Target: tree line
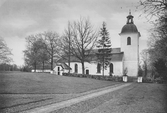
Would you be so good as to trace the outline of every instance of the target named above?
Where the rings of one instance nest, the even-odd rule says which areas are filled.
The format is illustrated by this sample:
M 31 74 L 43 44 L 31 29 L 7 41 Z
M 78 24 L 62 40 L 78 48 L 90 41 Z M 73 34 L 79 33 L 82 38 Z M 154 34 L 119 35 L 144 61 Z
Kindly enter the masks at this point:
M 144 13 L 148 15 L 146 17 L 148 18 L 149 22 L 151 22 L 153 27 L 150 30 L 150 35 L 148 43 L 149 47 L 148 49 L 143 51 L 142 53 L 144 64 L 144 69 L 145 71 L 149 70 L 147 68 L 148 66 L 151 71 L 152 69 L 152 74 L 153 78 L 157 78 L 159 77 L 167 80 L 167 0 L 143 0 L 145 1 L 140 1 L 140 7 L 142 7 Z M 146 71 L 145 73 L 147 73 Z
M 109 40 L 109 34 L 106 28 L 105 23 L 103 23 L 103 28 L 102 26 L 101 31 L 95 29 L 89 20 L 90 19 L 80 18 L 78 21 L 68 22 L 67 28 L 64 31 L 63 35 L 61 37 L 58 33 L 47 31 L 49 32 L 40 33 L 26 37 L 26 43 L 27 41 L 26 50 L 24 50 L 24 57 L 26 66 L 31 68 L 35 70 L 38 68 L 36 67 L 41 67 L 40 69 L 44 70 L 45 69 L 45 65 L 49 64 L 50 70 L 53 70 L 54 66 L 53 64 L 60 58 L 65 60 L 68 61 L 68 65 L 70 66 L 71 57 L 73 56 L 79 60 L 79 61 L 82 65 L 82 72 L 84 75 L 85 71 L 85 62 L 89 62 L 91 59 L 88 58 L 92 52 L 92 51 L 95 47 L 99 48 L 99 55 L 103 56 L 103 62 L 107 61 L 106 54 L 111 52 L 112 51 L 107 51 L 104 53 L 102 55 L 100 49 L 104 49 L 111 48 L 111 43 Z M 103 67 L 101 68 L 104 68 L 104 63 L 103 63 Z M 98 38 L 101 37 L 101 40 Z
M 0 38 L 0 71 L 10 71 L 17 70 L 18 69 L 16 65 L 12 65 L 10 64 L 13 60 L 12 61 L 11 54 L 12 56 L 11 50 L 7 45 L 3 38 L 1 36 Z

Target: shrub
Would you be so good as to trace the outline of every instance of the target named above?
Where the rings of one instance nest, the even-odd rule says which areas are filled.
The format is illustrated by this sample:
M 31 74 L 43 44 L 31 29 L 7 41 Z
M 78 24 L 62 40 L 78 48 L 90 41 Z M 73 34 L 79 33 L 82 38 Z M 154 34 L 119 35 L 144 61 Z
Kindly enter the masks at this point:
M 121 82 L 122 81 L 122 77 L 120 76 L 109 76 L 95 75 L 91 75 L 83 74 L 69 73 L 63 73 L 63 76 L 69 76 L 76 77 L 89 78 L 100 80 L 114 81 Z
M 142 77 L 143 75 L 143 69 L 142 71 L 141 66 L 139 66 L 138 75 L 138 77 Z
M 153 80 L 150 78 L 148 78 L 144 77 L 142 81 L 145 83 L 153 83 Z
M 123 71 L 123 76 L 127 76 L 128 71 L 127 66 Z

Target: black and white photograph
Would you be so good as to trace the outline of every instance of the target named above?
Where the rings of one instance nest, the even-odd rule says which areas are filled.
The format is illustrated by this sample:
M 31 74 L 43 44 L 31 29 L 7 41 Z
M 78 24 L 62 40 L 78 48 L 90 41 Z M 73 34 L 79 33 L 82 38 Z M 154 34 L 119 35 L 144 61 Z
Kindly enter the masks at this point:
M 0 113 L 167 113 L 167 0 L 0 0 Z

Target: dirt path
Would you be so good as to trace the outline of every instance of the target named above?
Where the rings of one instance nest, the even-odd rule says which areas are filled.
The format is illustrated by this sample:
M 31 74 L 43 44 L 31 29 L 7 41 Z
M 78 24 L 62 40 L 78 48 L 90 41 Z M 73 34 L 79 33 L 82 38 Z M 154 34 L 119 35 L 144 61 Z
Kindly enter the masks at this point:
M 128 87 L 126 87 L 122 89 L 116 90 L 116 91 L 105 94 L 79 103 L 66 108 L 60 109 L 53 112 L 51 113 L 167 113 L 166 106 L 167 108 L 167 104 L 166 102 L 167 98 L 166 96 L 167 92 L 166 90 L 166 86 L 161 84 L 145 84 L 143 83 L 141 84 L 134 83 Z
M 66 107 L 69 107 L 75 104 L 77 104 L 83 101 L 87 101 L 88 100 L 99 96 L 104 95 L 108 93 L 112 92 L 116 90 L 121 89 L 130 85 L 132 83 L 129 83 L 127 84 L 118 85 L 114 86 L 108 87 L 100 91 L 96 91 L 92 93 L 92 92 L 82 96 L 80 96 L 76 98 L 71 99 L 66 101 L 64 101 L 57 103 L 41 107 L 30 110 L 24 111 L 24 113 L 49 113 L 56 110 L 62 109 Z
M 65 97 L 65 101 L 58 102 L 58 97 L 63 95 L 56 95 L 52 94 L 46 96 L 50 98 L 52 97 L 52 99 L 41 102 L 37 102 L 36 104 L 44 107 L 41 107 L 37 106 L 38 108 L 27 111 L 25 112 L 28 113 L 41 113 L 45 113 L 49 112 L 54 113 L 167 113 L 167 85 L 159 84 L 134 83 L 130 84 L 132 85 L 126 84 L 124 85 L 128 85 L 127 87 L 121 86 L 121 84 L 116 85 L 103 88 L 97 90 L 93 90 L 75 95 L 65 95 L 63 96 L 71 99 L 66 101 Z M 17 110 L 13 109 L 10 109 L 9 113 L 13 113 L 15 111 L 19 112 L 18 111 L 18 109 L 23 110 L 23 106 L 19 107 L 17 105 Z M 34 99 L 36 96 L 38 97 L 42 96 L 42 95 L 34 95 Z M 27 109 L 31 106 L 27 105 L 26 108 Z M 53 102 L 54 100 L 55 98 L 55 102 Z M 6 113 L 6 112 L 2 112 L 2 113 Z M 30 97 L 32 96 L 31 94 Z M 40 97 L 43 98 L 45 97 Z

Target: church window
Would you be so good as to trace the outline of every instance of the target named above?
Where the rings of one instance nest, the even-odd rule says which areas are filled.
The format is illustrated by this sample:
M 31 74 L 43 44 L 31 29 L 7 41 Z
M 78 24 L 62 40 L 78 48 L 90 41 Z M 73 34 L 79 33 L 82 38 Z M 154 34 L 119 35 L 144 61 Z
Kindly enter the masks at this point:
M 75 68 L 73 69 L 75 69 L 75 73 L 78 73 L 78 66 L 79 65 L 75 64 Z
M 111 62 L 110 67 L 110 73 L 113 73 L 113 64 Z
M 127 39 L 127 45 L 131 45 L 131 38 L 129 36 Z
M 60 67 L 57 68 L 58 72 L 58 75 L 60 75 Z
M 101 73 L 101 64 L 99 62 L 97 65 L 97 73 Z

